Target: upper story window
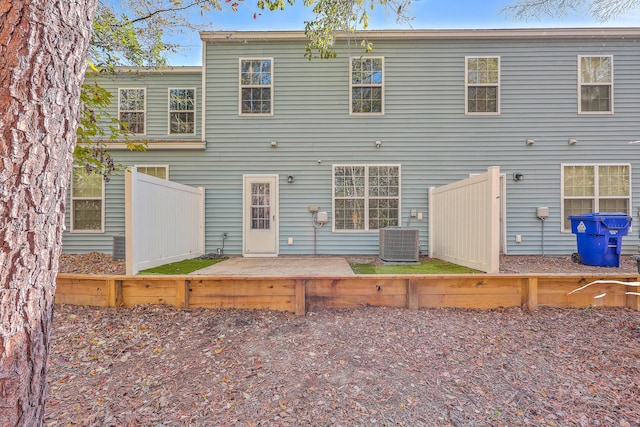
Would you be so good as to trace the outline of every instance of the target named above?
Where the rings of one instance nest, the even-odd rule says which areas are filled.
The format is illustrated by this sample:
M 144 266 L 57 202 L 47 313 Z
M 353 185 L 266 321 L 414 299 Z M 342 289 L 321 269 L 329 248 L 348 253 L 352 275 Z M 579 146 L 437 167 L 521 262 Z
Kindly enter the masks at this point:
M 379 57 L 376 58 L 370 57 L 351 58 L 350 69 L 351 80 L 350 89 L 351 108 L 350 111 L 353 114 L 370 114 L 368 113 L 380 114 L 384 114 L 384 63 L 383 58 Z
M 195 134 L 195 89 L 169 88 L 169 134 L 186 134 L 191 135 Z
M 578 61 L 579 65 L 578 70 L 578 98 L 579 96 L 578 109 L 578 113 L 613 113 L 613 56 L 579 56 Z
M 385 165 L 335 165 L 333 169 L 333 210 L 334 231 L 364 231 L 375 230 L 389 226 L 398 226 L 400 222 L 400 167 Z
M 465 97 L 465 114 L 500 114 L 500 57 L 466 57 L 465 76 L 465 84 L 466 88 Z
M 103 216 L 104 202 L 104 180 L 102 175 L 97 173 L 88 173 L 84 167 L 74 167 L 71 188 L 71 200 L 72 204 L 71 213 L 71 231 L 82 232 L 102 232 L 104 228 Z
M 121 129 L 125 130 L 133 134 L 140 135 L 145 135 L 146 107 L 146 89 L 142 88 L 130 88 L 122 89 L 119 89 L 119 119 L 121 123 Z
M 577 215 L 598 212 L 623 212 L 629 214 L 631 209 L 630 164 L 583 164 L 569 165 L 562 165 L 562 203 L 563 207 L 562 218 L 564 219 L 562 231 L 571 231 L 571 222 L 566 218 L 570 215 Z
M 137 171 L 148 175 L 167 180 L 169 177 L 169 169 L 168 165 L 136 165 Z
M 240 59 L 240 115 L 273 115 L 273 59 L 269 58 L 263 58 L 261 59 Z

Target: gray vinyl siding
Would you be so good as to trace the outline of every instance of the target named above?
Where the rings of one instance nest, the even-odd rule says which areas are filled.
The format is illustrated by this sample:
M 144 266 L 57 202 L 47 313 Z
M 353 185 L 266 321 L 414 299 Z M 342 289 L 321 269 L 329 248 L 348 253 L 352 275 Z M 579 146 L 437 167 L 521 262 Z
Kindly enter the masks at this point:
M 111 103 L 101 123 L 106 129 L 109 124 L 108 117 L 118 118 L 118 89 L 123 88 L 146 88 L 146 136 L 129 136 L 128 140 L 194 141 L 199 142 L 202 137 L 201 111 L 202 83 L 202 75 L 200 69 L 187 72 L 178 68 L 178 71 L 165 71 L 161 70 L 137 73 L 125 71 L 111 75 L 100 75 L 97 80 L 101 86 L 112 94 Z M 71 215 L 72 203 L 70 190 L 67 196 L 67 212 L 65 224 L 66 230 L 63 236 L 63 250 L 68 253 L 102 252 L 112 253 L 113 235 L 125 235 L 124 175 L 121 171 L 113 175 L 105 184 L 105 198 L 104 203 L 105 227 L 103 233 L 71 232 Z M 194 155 L 201 154 L 202 150 L 183 150 L 159 151 L 151 149 L 144 153 L 131 152 L 125 150 L 107 149 L 116 161 L 124 166 L 147 164 L 169 165 L 169 179 L 179 182 L 186 179 L 182 170 L 190 168 L 191 159 Z M 168 88 L 196 88 L 196 135 L 168 135 Z M 198 178 L 190 180 L 191 185 L 198 185 Z M 84 83 L 90 83 L 89 79 Z
M 158 70 L 142 72 L 122 72 L 111 75 L 99 76 L 98 83 L 112 94 L 111 104 L 107 110 L 110 117 L 118 118 L 118 95 L 119 89 L 136 88 L 146 88 L 146 134 L 142 136 L 129 136 L 129 139 L 169 140 L 192 140 L 199 141 L 201 137 L 201 111 L 202 79 L 200 71 L 189 72 L 171 71 Z M 196 89 L 196 109 L 195 114 L 196 134 L 169 134 L 168 122 L 169 118 L 168 97 L 168 88 Z M 108 122 L 103 120 L 101 125 L 106 126 Z
M 575 235 L 560 232 L 561 163 L 574 162 L 630 163 L 635 176 L 636 148 L 626 143 L 640 135 L 637 122 L 639 91 L 635 71 L 638 65 L 636 42 L 579 40 L 549 41 L 487 41 L 463 40 L 457 41 L 375 42 L 373 56 L 385 57 L 385 116 L 349 116 L 348 56 L 362 54 L 358 47 L 340 51 L 336 60 L 309 62 L 303 58 L 301 44 L 278 42 L 251 42 L 239 48 L 234 44 L 208 44 L 207 66 L 207 134 L 221 159 L 219 176 L 236 180 L 235 190 L 223 182 L 214 184 L 236 194 L 208 200 L 223 216 L 236 211 L 241 204 L 239 179 L 244 171 L 296 176 L 294 185 L 280 180 L 280 253 L 308 253 L 312 250 L 313 232 L 306 206 L 317 203 L 324 210 L 331 211 L 331 165 L 336 164 L 402 164 L 402 225 L 406 225 L 411 208 L 424 213 L 424 221 L 413 220 L 410 225 L 420 228 L 423 252 L 427 250 L 428 187 L 444 185 L 497 164 L 506 175 L 508 254 L 541 253 L 541 224 L 535 215 L 536 206 L 549 206 L 551 214 L 545 225 L 545 253 L 567 254 L 575 250 Z M 615 115 L 577 115 L 577 55 L 614 55 Z M 240 117 L 236 114 L 238 57 L 274 57 L 274 117 Z M 464 116 L 464 56 L 497 56 L 501 58 L 501 114 L 497 116 Z M 318 253 L 377 253 L 377 233 L 332 233 L 329 225 L 318 231 Z M 208 227 L 207 241 L 225 231 L 232 235 L 241 235 L 241 219 L 226 218 L 222 227 Z M 638 238 L 632 234 L 624 239 L 625 250 L 635 252 Z M 525 174 L 525 180 L 516 183 L 511 177 L 516 171 Z M 278 140 L 278 149 L 270 149 L 269 140 Z M 286 246 L 286 237 L 294 237 L 295 245 Z M 579 140 L 576 146 L 566 144 L 571 137 Z M 374 149 L 374 140 L 382 140 L 382 148 Z M 522 244 L 514 243 L 516 233 L 522 236 Z M 534 138 L 535 144 L 527 148 L 525 140 Z M 241 251 L 239 239 L 233 251 Z
M 338 59 L 306 61 L 303 42 L 267 41 L 207 43 L 204 72 L 206 84 L 206 150 L 117 154 L 122 163 L 170 164 L 170 180 L 206 188 L 206 252 L 213 252 L 222 245 L 222 233 L 226 233 L 225 254 L 242 253 L 242 174 L 279 174 L 279 254 L 313 254 L 314 232 L 307 206 L 315 204 L 329 213 L 329 223 L 317 231 L 317 254 L 377 254 L 378 232 L 332 232 L 332 165 L 337 164 L 392 164 L 401 166 L 401 224 L 419 228 L 422 252 L 428 251 L 428 187 L 444 185 L 497 165 L 506 176 L 506 237 L 508 254 L 542 254 L 541 223 L 536 217 L 536 206 L 549 206 L 550 216 L 544 225 L 544 253 L 567 254 L 575 251 L 575 235 L 561 232 L 561 163 L 619 163 L 631 165 L 633 192 L 631 202 L 635 222 L 638 218 L 640 170 L 640 146 L 627 143 L 640 138 L 640 100 L 638 40 L 563 39 L 480 40 L 474 38 L 454 40 L 415 40 L 375 41 L 372 56 L 384 57 L 385 115 L 349 115 L 349 56 L 363 54 L 358 43 L 338 45 Z M 579 55 L 614 55 L 614 114 L 578 115 L 577 69 Z M 501 70 L 500 115 L 484 116 L 465 115 L 465 56 L 499 56 Z M 274 116 L 238 116 L 238 58 L 273 58 Z M 94 235 L 88 236 L 99 250 L 110 253 L 111 235 L 124 233 L 123 190 L 122 179 L 117 177 L 107 184 L 107 228 L 103 242 Z M 622 240 L 625 253 L 637 252 L 639 227 L 635 224 L 631 233 Z M 87 250 L 87 240 L 70 238 L 66 234 L 65 249 Z M 424 220 L 408 219 L 411 209 L 424 213 Z M 524 180 L 517 182 L 511 178 L 515 172 L 524 174 Z M 569 137 L 579 140 L 575 147 L 567 144 Z M 287 175 L 295 176 L 295 183 L 286 183 Z M 295 245 L 287 246 L 287 237 L 293 237 Z M 526 139 L 536 140 L 533 146 L 525 146 Z M 278 148 L 272 150 L 270 141 L 278 141 Z M 383 141 L 380 149 L 375 149 L 375 140 Z M 515 243 L 515 235 L 522 235 L 522 243 Z

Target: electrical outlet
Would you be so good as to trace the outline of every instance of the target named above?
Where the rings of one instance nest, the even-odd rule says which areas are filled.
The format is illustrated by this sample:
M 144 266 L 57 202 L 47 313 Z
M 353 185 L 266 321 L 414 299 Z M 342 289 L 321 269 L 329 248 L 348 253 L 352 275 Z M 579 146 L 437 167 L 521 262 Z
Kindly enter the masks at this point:
M 522 236 L 520 235 L 515 235 L 515 242 L 517 243 L 521 243 L 522 241 Z

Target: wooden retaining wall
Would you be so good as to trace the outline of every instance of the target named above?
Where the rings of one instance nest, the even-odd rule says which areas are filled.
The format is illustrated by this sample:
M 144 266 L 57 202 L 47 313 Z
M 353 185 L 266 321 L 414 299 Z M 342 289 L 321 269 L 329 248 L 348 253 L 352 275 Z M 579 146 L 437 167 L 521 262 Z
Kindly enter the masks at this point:
M 235 277 L 181 276 L 107 276 L 60 274 L 57 280 L 56 303 L 107 307 L 130 306 L 142 304 L 166 304 L 181 308 L 221 308 L 266 309 L 292 312 L 302 315 L 311 310 L 330 308 L 352 308 L 362 306 L 404 307 L 411 309 L 426 307 L 449 307 L 486 309 L 502 307 L 526 306 L 534 311 L 539 305 L 559 307 L 586 307 L 591 305 L 621 307 L 640 310 L 640 296 L 625 294 L 629 292 L 638 292 L 638 288 L 616 284 L 597 284 L 572 294 L 568 292 L 604 277 L 600 276 L 559 275 L 364 275 L 337 277 Z M 631 282 L 640 281 L 638 277 L 608 276 L 604 279 Z

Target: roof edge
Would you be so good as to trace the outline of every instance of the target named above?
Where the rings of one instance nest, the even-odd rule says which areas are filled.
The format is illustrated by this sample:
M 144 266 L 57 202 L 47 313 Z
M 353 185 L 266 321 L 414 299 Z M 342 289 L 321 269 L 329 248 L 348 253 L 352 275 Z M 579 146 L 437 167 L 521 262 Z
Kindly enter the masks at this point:
M 451 29 L 441 30 L 437 29 L 417 30 L 371 30 L 357 31 L 350 36 L 357 38 L 365 38 L 369 40 L 407 40 L 430 39 L 566 39 L 603 38 L 613 39 L 634 38 L 640 38 L 640 27 L 583 27 L 581 28 L 526 28 L 504 29 Z M 228 42 L 247 41 L 296 41 L 307 40 L 304 31 L 298 30 L 289 30 L 285 31 L 204 31 L 199 33 L 202 41 Z M 346 40 L 349 36 L 341 32 L 336 35 L 337 40 Z
M 119 73 L 121 74 L 125 73 L 146 74 L 156 74 L 154 73 L 163 74 L 177 74 L 198 73 L 202 72 L 202 66 L 172 66 L 150 67 L 121 66 L 120 66 L 116 66 L 114 69 L 115 73 Z

